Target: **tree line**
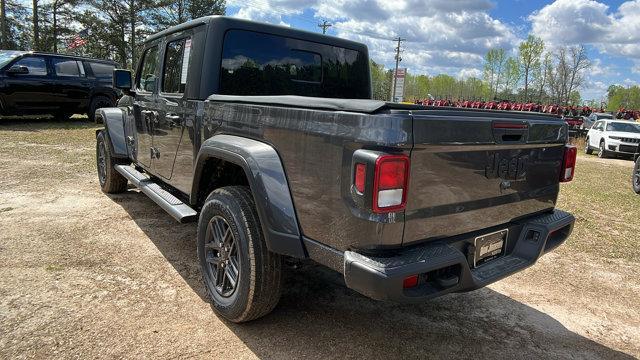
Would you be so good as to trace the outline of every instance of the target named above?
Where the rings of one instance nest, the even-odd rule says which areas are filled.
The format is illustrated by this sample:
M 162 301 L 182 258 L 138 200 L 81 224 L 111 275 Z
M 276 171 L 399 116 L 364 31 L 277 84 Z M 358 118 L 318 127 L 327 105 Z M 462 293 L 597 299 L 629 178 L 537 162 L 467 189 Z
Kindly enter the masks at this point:
M 571 46 L 552 49 L 546 49 L 543 40 L 530 34 L 527 39 L 520 44 L 517 53 L 513 56 L 509 56 L 505 50 L 500 48 L 489 50 L 485 56 L 483 78 L 489 85 L 492 98 L 526 102 L 553 103 L 560 105 L 578 105 L 580 101 L 579 89 L 584 85 L 585 75 L 591 65 L 584 45 Z
M 225 14 L 226 0 L 32 0 L 31 5 L 19 0 L 0 0 L 0 45 L 2 49 L 13 50 L 30 50 L 81 55 L 114 60 L 127 68 L 136 63 L 140 50 L 138 46 L 148 35 L 201 16 Z M 88 40 L 82 46 L 70 47 L 70 43 L 77 38 Z
M 618 85 L 613 85 L 608 88 L 608 101 L 607 110 L 613 112 L 621 109 L 634 110 L 640 110 L 640 86 L 635 86 L 625 87 Z
M 489 50 L 484 57 L 482 79 L 472 77 L 463 79 L 444 74 L 434 76 L 406 74 L 404 100 L 424 99 L 430 96 L 434 98 L 457 100 L 504 100 L 524 102 L 554 103 L 560 105 L 578 105 L 580 101 L 579 89 L 584 85 L 585 75 L 591 65 L 583 45 L 548 49 L 540 38 L 531 35 L 522 43 L 511 57 L 505 49 L 499 48 Z M 371 62 L 374 98 L 384 100 L 390 97 L 393 70 L 386 70 L 383 65 Z

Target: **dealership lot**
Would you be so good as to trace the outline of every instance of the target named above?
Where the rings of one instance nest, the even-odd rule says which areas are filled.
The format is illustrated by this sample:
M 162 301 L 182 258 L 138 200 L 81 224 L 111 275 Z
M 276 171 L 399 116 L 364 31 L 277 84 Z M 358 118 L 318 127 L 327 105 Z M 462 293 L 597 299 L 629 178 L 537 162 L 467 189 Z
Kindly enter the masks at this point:
M 640 198 L 631 191 L 631 161 L 579 156 L 575 180 L 562 188 L 558 207 L 572 212 L 577 218 L 576 229 L 566 244 L 541 259 L 534 267 L 476 292 L 452 295 L 419 305 L 400 305 L 376 302 L 345 288 L 339 274 L 311 265 L 289 272 L 281 302 L 273 313 L 258 321 L 241 325 L 225 322 L 215 315 L 206 301 L 196 257 L 194 224 L 180 225 L 137 190 L 111 197 L 101 194 L 95 172 L 95 126 L 80 118 L 65 122 L 42 119 L 0 119 L 0 331 L 0 358 L 33 357 L 78 357 L 263 358 L 368 358 L 405 358 L 442 356 L 467 357 L 529 357 L 625 359 L 640 356 L 640 278 L 637 270 L 640 265 Z

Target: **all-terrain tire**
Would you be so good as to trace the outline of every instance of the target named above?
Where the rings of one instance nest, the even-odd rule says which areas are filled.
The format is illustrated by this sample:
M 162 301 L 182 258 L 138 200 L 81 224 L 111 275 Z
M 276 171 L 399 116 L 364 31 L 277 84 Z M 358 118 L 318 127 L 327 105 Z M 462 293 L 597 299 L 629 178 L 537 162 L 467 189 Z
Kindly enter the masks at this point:
M 245 186 L 228 186 L 214 190 L 207 198 L 199 216 L 197 238 L 197 251 L 202 271 L 204 286 L 216 312 L 230 321 L 238 323 L 257 319 L 271 312 L 277 304 L 280 298 L 282 283 L 282 257 L 268 250 L 261 227 L 253 197 L 249 188 Z M 217 281 L 221 270 L 220 265 L 211 265 L 223 257 L 222 253 L 214 248 L 213 226 L 207 229 L 211 224 L 226 224 L 228 232 L 237 246 L 235 254 L 234 267 L 239 270 L 236 274 L 236 285 L 230 294 L 224 294 L 223 290 L 230 291 Z M 226 248 L 224 255 L 233 254 L 233 249 Z M 228 238 L 227 231 L 224 231 L 224 239 Z M 231 255 L 229 255 L 227 261 L 231 262 Z M 222 271 L 229 269 L 228 264 Z
M 96 138 L 96 156 L 98 177 L 101 188 L 103 192 L 112 194 L 121 193 L 127 190 L 127 179 L 115 170 L 115 165 L 126 164 L 126 160 L 114 158 L 111 153 L 110 150 L 108 134 L 105 130 L 99 132 Z
M 96 111 L 100 108 L 111 107 L 115 106 L 114 102 L 109 97 L 101 95 L 97 95 L 92 98 L 89 105 L 88 114 L 88 119 L 92 122 L 96 122 L 96 118 L 95 115 Z
M 593 154 L 593 150 L 589 145 L 589 137 L 585 138 L 585 152 L 588 156 L 589 155 Z
M 632 179 L 633 189 L 637 194 L 640 194 L 640 157 L 638 157 L 635 162 Z

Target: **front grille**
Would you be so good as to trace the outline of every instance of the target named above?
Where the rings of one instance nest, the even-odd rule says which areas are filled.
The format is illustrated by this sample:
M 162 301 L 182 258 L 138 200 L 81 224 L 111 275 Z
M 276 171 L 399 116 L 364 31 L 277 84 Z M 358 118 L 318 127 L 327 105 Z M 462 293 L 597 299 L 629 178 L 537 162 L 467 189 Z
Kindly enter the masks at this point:
M 638 150 L 638 146 L 624 145 L 620 145 L 619 147 L 619 151 L 621 152 L 632 153 L 636 153 Z
M 633 143 L 638 144 L 640 143 L 640 139 L 630 138 L 621 138 L 621 141 L 627 143 Z

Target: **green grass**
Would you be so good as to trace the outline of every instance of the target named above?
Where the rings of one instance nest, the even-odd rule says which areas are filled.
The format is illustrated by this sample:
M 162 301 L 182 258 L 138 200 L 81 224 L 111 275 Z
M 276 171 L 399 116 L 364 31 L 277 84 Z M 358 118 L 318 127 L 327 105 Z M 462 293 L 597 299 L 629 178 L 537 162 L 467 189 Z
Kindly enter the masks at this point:
M 50 119 L 10 118 L 1 118 L 0 123 L 0 170 L 6 172 L 21 172 L 24 177 L 35 183 L 45 183 L 52 180 L 59 181 L 73 177 L 80 173 L 94 171 L 95 165 L 95 130 L 103 127 L 81 118 L 68 121 L 58 121 Z
M 574 180 L 570 183 L 562 185 L 558 203 L 558 207 L 574 214 L 577 219 L 573 234 L 567 242 L 567 247 L 609 258 L 620 258 L 640 261 L 640 196 L 633 192 L 631 182 L 631 168 L 612 163 L 591 161 L 579 157 Z

